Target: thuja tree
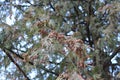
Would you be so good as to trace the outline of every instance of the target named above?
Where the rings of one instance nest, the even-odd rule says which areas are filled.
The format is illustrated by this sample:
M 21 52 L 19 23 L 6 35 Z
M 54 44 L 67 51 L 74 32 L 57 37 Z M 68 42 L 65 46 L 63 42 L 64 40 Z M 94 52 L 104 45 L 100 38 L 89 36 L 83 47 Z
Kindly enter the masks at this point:
M 120 18 L 120 4 L 119 0 L 2 0 L 0 3 L 0 43 L 0 71 L 1 79 L 6 80 L 56 80 L 94 80 L 99 79 L 103 80 L 118 79 L 120 78 L 120 72 L 119 74 L 120 66 L 120 61 L 119 57 L 120 47 L 120 28 L 119 24 Z

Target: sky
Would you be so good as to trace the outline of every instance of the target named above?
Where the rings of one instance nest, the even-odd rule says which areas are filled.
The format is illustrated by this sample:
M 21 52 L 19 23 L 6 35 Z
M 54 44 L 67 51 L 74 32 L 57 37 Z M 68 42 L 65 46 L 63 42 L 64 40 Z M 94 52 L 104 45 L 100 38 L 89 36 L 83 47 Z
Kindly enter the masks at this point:
M 14 24 L 15 20 L 15 15 L 16 9 L 14 8 L 12 8 L 13 15 L 12 16 L 8 15 L 10 16 L 7 16 L 6 21 L 7 24 L 12 25 Z M 3 67 L 1 68 L 0 69 L 0 73 L 1 71 L 0 76 L 1 76 L 0 80 L 5 80 L 5 76 L 6 78 L 5 74 L 4 70 L 5 72 L 5 68 Z M 13 63 L 12 63 L 7 67 L 7 71 L 12 71 L 10 70 L 14 71 L 15 69 L 14 70 L 15 67 Z M 33 70 L 32 69 L 31 74 L 29 74 L 31 78 L 34 78 L 35 77 L 37 72 L 35 71 L 37 70 Z M 117 56 L 115 56 L 112 60 L 112 63 L 116 63 L 115 57 Z M 68 35 L 72 35 L 73 33 L 71 30 L 68 34 Z M 120 41 L 120 34 L 118 34 L 118 41 Z M 104 0 L 99 0 L 102 2 L 104 2 Z M 83 8 L 79 7 L 80 10 L 83 10 L 81 9 Z M 22 44 L 25 44 L 25 42 L 22 42 Z M 2 30 L 0 27 L 0 32 Z M 0 56 L 2 54 L 0 51 Z M 5 0 L 0 0 L 0 1 L 4 1 Z M 119 56 L 120 58 L 120 55 L 116 55 Z M 4 56 L 4 55 L 3 54 L 3 56 Z

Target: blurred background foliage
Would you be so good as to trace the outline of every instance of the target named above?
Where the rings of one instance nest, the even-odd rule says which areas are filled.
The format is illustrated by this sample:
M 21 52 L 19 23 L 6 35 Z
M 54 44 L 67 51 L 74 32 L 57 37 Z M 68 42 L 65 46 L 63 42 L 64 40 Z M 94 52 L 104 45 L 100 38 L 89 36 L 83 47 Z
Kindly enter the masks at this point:
M 1 79 L 4 80 L 25 80 L 23 79 L 30 80 L 97 80 L 95 79 L 104 80 L 115 80 L 120 79 L 120 39 L 120 0 L 0 0 L 0 71 Z

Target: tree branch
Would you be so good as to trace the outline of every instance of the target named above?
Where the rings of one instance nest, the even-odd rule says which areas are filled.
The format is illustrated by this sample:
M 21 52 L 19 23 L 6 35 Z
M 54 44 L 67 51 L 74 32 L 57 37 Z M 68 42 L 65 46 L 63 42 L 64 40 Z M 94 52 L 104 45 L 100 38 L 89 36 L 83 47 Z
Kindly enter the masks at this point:
M 110 61 L 114 56 L 115 58 L 115 56 L 119 51 L 120 53 L 120 46 L 116 48 L 113 53 L 110 57 Z
M 40 66 L 41 69 L 43 69 L 44 71 L 51 73 L 55 75 L 58 76 L 59 74 L 52 71 L 51 70 L 44 68 L 44 66 Z M 7 48 L 4 49 L 8 50 L 8 51 L 19 58 L 23 60 L 24 58 L 18 54 L 17 54 L 13 51 L 11 49 L 7 49 Z M 29 64 L 34 65 L 34 63 L 30 61 L 29 61 Z M 51 61 L 48 62 L 53 63 Z M 55 64 L 59 64 L 59 63 L 55 63 Z M 53 62 L 54 63 L 54 62 Z
M 21 55 L 17 54 L 13 51 L 10 49 L 4 48 L 13 54 L 14 55 L 23 60 L 24 59 Z M 29 61 L 29 64 L 34 65 L 33 62 Z
M 49 4 L 50 6 L 53 10 L 54 12 L 55 10 L 55 9 L 51 3 L 51 1 L 49 0 Z
M 86 30 L 89 43 L 90 47 L 92 47 L 92 43 L 93 44 L 91 40 L 91 35 L 89 25 L 90 27 L 90 16 L 92 15 L 91 8 L 92 10 L 91 6 L 92 8 L 91 4 L 91 0 L 88 4 L 88 17 L 86 21 L 87 22 L 86 25 Z
M 26 80 L 30 80 L 25 73 L 20 67 L 14 60 L 10 54 L 8 50 L 5 49 L 3 50 L 9 58 L 16 66 L 22 74 L 23 74 L 26 79 Z
M 50 0 L 49 0 L 49 4 L 50 6 L 53 10 L 55 13 L 56 10 L 53 5 L 52 5 Z M 63 16 L 62 18 L 65 23 L 67 22 L 64 18 Z
M 103 69 L 106 70 L 111 64 L 112 66 L 111 60 L 114 56 L 115 57 L 118 52 L 120 52 L 120 46 L 115 49 L 110 57 L 110 58 L 107 59 L 103 64 Z
M 39 67 L 45 71 L 49 73 L 51 73 L 57 76 L 59 76 L 59 74 L 52 71 L 53 70 L 48 70 L 48 69 L 41 65 Z

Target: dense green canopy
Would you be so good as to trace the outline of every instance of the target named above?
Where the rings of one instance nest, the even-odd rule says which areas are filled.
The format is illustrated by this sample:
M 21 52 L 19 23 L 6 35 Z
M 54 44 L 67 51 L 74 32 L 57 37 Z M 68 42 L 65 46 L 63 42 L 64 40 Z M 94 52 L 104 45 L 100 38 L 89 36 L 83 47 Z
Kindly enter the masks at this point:
M 0 71 L 0 75 L 2 80 L 85 80 L 103 80 L 120 79 L 120 21 L 120 0 L 0 0 Z

